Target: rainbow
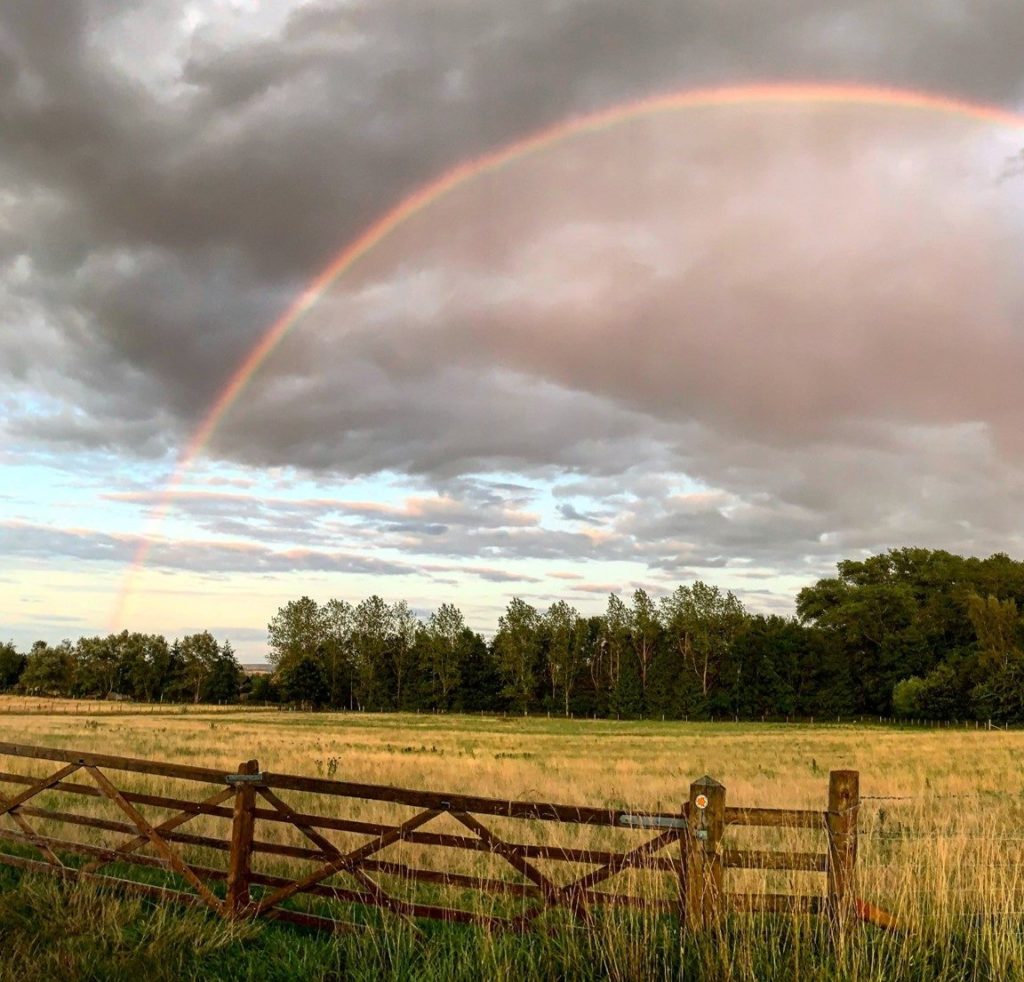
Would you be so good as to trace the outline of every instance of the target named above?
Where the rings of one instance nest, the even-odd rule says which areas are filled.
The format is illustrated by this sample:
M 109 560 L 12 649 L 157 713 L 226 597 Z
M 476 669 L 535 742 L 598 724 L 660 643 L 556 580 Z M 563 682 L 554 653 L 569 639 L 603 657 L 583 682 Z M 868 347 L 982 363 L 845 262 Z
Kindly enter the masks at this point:
M 270 325 L 233 373 L 181 453 L 160 501 L 149 517 L 150 530 L 144 533 L 123 583 L 112 618 L 111 630 L 119 628 L 135 576 L 145 564 L 156 532 L 191 465 L 207 445 L 220 422 L 244 391 L 248 383 L 304 314 L 314 306 L 329 287 L 399 227 L 460 186 L 571 137 L 603 130 L 624 122 L 667 112 L 725 107 L 805 105 L 867 106 L 961 116 L 1003 128 L 1024 129 L 1024 114 L 1000 107 L 929 92 L 858 84 L 770 83 L 685 90 L 656 95 L 564 120 L 476 158 L 462 162 L 404 198 L 349 243 L 316 275 L 274 323 Z

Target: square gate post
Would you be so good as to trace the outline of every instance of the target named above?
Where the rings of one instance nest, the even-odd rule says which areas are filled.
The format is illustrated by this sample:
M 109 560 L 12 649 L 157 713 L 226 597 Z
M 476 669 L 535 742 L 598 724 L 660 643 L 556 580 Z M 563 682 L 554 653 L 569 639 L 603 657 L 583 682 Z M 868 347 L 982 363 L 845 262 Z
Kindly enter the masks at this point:
M 255 822 L 255 806 L 256 792 L 254 779 L 260 774 L 258 761 L 250 760 L 239 765 L 237 775 L 244 779 L 234 782 L 237 788 L 234 803 L 227 888 L 226 916 L 231 919 L 243 917 L 250 904 L 251 861 Z
M 686 888 L 685 923 L 687 930 L 696 932 L 709 928 L 717 922 L 722 912 L 723 886 L 723 872 L 721 850 L 725 821 L 725 787 L 710 777 L 706 776 L 691 784 L 687 811 L 686 848 Z
M 830 771 L 827 818 L 829 849 L 827 893 L 827 903 L 829 914 L 841 924 L 850 921 L 854 908 L 859 803 L 859 772 L 851 770 Z

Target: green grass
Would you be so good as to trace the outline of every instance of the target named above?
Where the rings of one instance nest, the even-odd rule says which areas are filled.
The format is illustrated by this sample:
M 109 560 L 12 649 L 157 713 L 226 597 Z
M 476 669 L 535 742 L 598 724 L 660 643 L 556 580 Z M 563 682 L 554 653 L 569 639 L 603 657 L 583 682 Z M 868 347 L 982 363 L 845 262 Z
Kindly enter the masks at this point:
M 421 933 L 402 923 L 369 923 L 364 930 L 330 938 L 276 925 L 226 925 L 203 912 L 161 908 L 82 885 L 63 885 L 49 879 L 0 871 L 0 979 L 25 982 L 59 979 L 132 980 L 226 979 L 251 980 L 467 980 L 501 978 L 589 980 L 704 979 L 795 980 L 883 979 L 888 980 L 1009 980 L 1022 978 L 1020 961 L 1007 962 L 992 950 L 985 925 L 968 923 L 942 938 L 926 932 L 900 938 L 869 929 L 857 930 L 837 942 L 825 921 L 797 918 L 730 919 L 719 933 L 678 944 L 674 923 L 618 925 L 607 930 L 569 930 L 523 936 L 490 934 L 480 929 L 424 924 Z M 1019 926 L 1014 937 L 1019 951 Z

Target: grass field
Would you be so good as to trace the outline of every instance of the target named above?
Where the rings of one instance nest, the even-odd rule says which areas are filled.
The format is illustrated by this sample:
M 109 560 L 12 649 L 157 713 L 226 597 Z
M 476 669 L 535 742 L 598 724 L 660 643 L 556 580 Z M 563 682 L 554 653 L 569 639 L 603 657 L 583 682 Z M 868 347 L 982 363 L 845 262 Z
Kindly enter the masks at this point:
M 333 940 L 274 925 L 230 927 L 198 912 L 156 911 L 144 903 L 0 870 L 0 978 L 180 978 L 490 978 L 999 979 L 1024 978 L 1024 734 L 878 727 L 582 721 L 478 717 L 307 714 L 216 709 L 171 711 L 48 708 L 27 701 L 0 700 L 0 740 L 56 746 L 233 769 L 252 756 L 267 770 L 461 793 L 662 811 L 678 810 L 693 779 L 708 773 L 726 785 L 728 804 L 823 809 L 829 769 L 853 768 L 861 771 L 859 895 L 897 914 L 906 929 L 896 937 L 868 927 L 835 938 L 825 921 L 811 917 L 762 915 L 729 918 L 715 934 L 678 945 L 673 923 L 645 918 L 610 918 L 591 931 L 559 927 L 522 938 L 475 928 L 420 923 L 419 930 L 391 915 L 359 914 L 368 928 Z M 726 886 L 732 890 L 822 892 L 822 875 L 729 871 Z M 727 846 L 822 849 L 818 833 L 729 829 Z M 360 803 L 345 814 L 374 821 L 387 806 Z M 223 834 L 223 820 L 201 817 L 187 829 Z M 549 824 L 538 832 L 566 844 L 567 829 Z M 267 856 L 267 871 L 287 873 L 290 860 Z M 2 769 L 25 771 L 27 762 L 0 758 Z M 671 881 L 637 888 L 671 892 Z M 140 776 L 132 787 L 157 787 Z

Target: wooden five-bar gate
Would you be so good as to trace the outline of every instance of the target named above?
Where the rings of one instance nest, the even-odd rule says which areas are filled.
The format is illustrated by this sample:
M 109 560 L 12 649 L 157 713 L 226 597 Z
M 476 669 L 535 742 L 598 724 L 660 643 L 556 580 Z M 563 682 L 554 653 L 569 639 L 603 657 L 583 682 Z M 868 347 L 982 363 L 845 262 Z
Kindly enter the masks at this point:
M 691 784 L 689 799 L 674 813 L 614 809 L 478 797 L 264 772 L 250 760 L 228 775 L 218 769 L 0 742 L 0 757 L 36 761 L 34 771 L 46 764 L 46 776 L 0 771 L 0 863 L 74 880 L 91 881 L 158 900 L 205 906 L 226 919 L 270 918 L 331 931 L 352 925 L 338 918 L 335 902 L 388 911 L 400 916 L 480 924 L 521 931 L 555 908 L 589 924 L 599 908 L 616 906 L 677 915 L 688 930 L 706 929 L 727 912 L 770 911 L 829 915 L 842 921 L 858 918 L 892 928 L 889 915 L 855 898 L 859 774 L 844 770 L 831 772 L 826 808 L 809 810 L 727 806 L 725 787 L 707 776 Z M 824 889 L 810 894 L 730 892 L 723 874 L 732 869 L 823 873 Z M 725 848 L 726 826 L 796 829 L 820 832 L 824 848 L 817 852 Z M 436 868 L 391 853 L 397 846 L 417 846 L 420 853 L 486 854 L 516 879 Z M 618 844 L 617 848 L 525 841 L 553 823 L 597 829 Z M 670 889 L 626 892 L 613 881 L 626 874 L 670 881 Z M 470 910 L 417 895 L 418 888 L 442 892 L 451 888 L 478 901 Z M 200 818 L 230 823 L 222 837 L 183 830 Z M 207 788 L 196 797 L 153 792 L 154 778 L 169 785 Z M 370 807 L 411 811 L 386 820 L 351 817 Z M 130 869 L 166 871 L 162 883 L 127 877 Z M 283 842 L 283 829 L 302 833 L 299 845 Z M 255 868 L 263 861 L 279 864 L 277 871 Z M 102 804 L 114 818 L 95 814 Z M 72 839 L 70 829 L 87 830 Z

